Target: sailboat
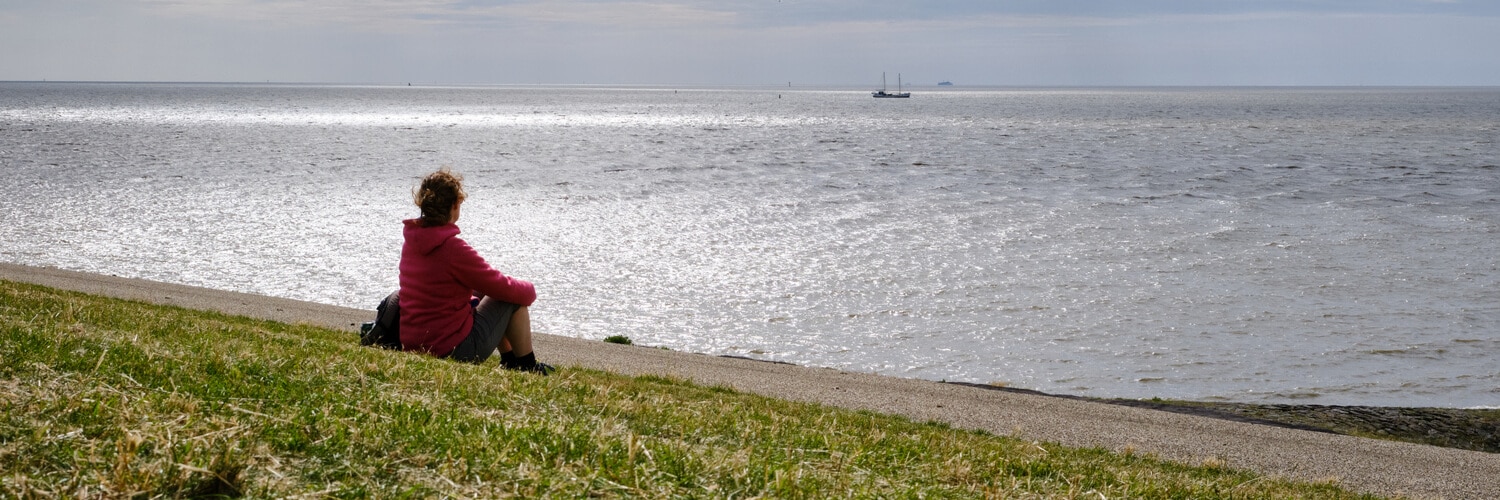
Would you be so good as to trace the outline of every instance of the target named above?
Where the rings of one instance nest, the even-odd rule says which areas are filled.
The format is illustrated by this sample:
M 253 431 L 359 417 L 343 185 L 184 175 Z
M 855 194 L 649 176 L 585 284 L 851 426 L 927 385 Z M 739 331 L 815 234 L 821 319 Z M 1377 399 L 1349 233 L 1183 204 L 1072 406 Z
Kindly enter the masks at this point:
M 898 91 L 894 93 L 890 93 L 886 91 L 886 76 L 884 72 L 882 74 L 882 89 L 872 92 L 872 97 L 879 98 L 910 98 L 910 92 L 901 92 L 901 77 L 898 72 Z

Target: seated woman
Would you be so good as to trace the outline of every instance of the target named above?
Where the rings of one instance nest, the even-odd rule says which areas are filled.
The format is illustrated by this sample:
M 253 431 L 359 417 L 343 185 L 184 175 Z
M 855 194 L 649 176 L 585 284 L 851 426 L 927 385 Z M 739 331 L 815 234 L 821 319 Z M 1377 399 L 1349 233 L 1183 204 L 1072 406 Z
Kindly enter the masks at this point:
M 484 362 L 498 347 L 504 368 L 546 375 L 555 369 L 536 360 L 532 348 L 532 336 L 528 308 L 536 298 L 534 286 L 529 282 L 509 277 L 495 270 L 471 247 L 457 236 L 461 231 L 456 224 L 465 195 L 462 185 L 462 177 L 444 168 L 425 177 L 414 194 L 414 201 L 421 210 L 421 217 L 403 221 L 405 238 L 399 266 L 400 288 L 382 302 L 379 323 L 389 325 L 398 320 L 402 349 L 473 363 Z

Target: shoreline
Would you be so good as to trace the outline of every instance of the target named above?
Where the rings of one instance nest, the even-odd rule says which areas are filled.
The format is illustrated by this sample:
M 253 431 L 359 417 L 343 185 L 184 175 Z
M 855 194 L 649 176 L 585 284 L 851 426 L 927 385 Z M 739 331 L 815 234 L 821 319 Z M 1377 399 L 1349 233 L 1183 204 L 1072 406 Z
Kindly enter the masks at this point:
M 704 386 L 721 386 L 782 399 L 900 415 L 915 421 L 940 421 L 956 427 L 1076 447 L 1097 447 L 1119 452 L 1142 453 L 1185 464 L 1222 463 L 1229 467 L 1307 481 L 1334 480 L 1359 492 L 1419 497 L 1480 498 L 1500 493 L 1500 454 L 1356 437 L 1328 432 L 1229 420 L 1197 408 L 1185 413 L 1147 405 L 1190 406 L 1206 403 L 1100 401 L 1024 390 L 898 378 L 743 359 L 643 348 L 537 333 L 537 350 L 543 358 L 558 365 L 603 370 L 631 376 L 650 375 L 680 378 Z M 0 263 L 0 278 L 80 292 L 294 323 L 305 323 L 348 330 L 373 316 L 373 312 L 269 297 L 62 270 Z
M 1106 398 L 1050 393 L 1029 389 L 956 381 L 939 381 L 938 383 L 1018 394 L 1132 407 L 1256 425 L 1272 426 L 1287 429 L 1428 445 L 1472 451 L 1500 454 L 1500 409 L 1432 407 L 1263 403 L 1152 399 Z M 800 367 L 793 363 L 731 355 L 717 355 L 720 357 Z
M 1025 389 L 998 387 L 962 382 L 944 382 L 990 390 L 1008 391 L 1176 413 L 1258 425 L 1272 426 L 1295 430 L 1421 444 L 1496 454 L 1500 454 L 1500 409 L 1341 405 L 1225 402 L 1212 402 L 1185 400 L 1098 398 L 1053 394 Z

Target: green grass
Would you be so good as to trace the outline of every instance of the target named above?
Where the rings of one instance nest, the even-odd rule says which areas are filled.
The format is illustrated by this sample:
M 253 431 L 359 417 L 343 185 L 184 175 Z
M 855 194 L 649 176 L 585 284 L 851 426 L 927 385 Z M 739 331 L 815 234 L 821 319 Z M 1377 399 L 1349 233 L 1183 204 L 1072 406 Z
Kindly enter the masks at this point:
M 889 416 L 779 400 L 659 377 L 631 377 L 571 367 L 547 378 L 497 369 L 493 362 L 477 366 L 358 346 L 355 333 L 117 300 L 0 281 L 0 497 L 113 496 L 151 497 L 222 496 L 436 497 L 765 497 L 1358 498 L 1333 484 L 1294 483 L 1231 470 L 1216 462 L 1192 467 L 1160 461 L 1150 456 L 1061 447 Z

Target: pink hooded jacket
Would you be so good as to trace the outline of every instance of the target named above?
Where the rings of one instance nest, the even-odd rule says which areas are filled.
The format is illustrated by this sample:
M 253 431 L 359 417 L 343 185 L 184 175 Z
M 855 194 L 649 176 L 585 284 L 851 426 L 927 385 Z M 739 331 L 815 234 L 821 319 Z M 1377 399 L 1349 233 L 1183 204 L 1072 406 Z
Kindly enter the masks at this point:
M 405 240 L 399 265 L 400 339 L 406 351 L 424 351 L 436 356 L 446 356 L 469 335 L 473 322 L 473 307 L 470 302 L 472 295 L 479 294 L 506 302 L 529 306 L 537 299 L 534 286 L 529 282 L 509 277 L 495 270 L 471 247 L 457 236 L 461 230 L 453 224 L 422 228 L 419 219 L 403 220 Z

